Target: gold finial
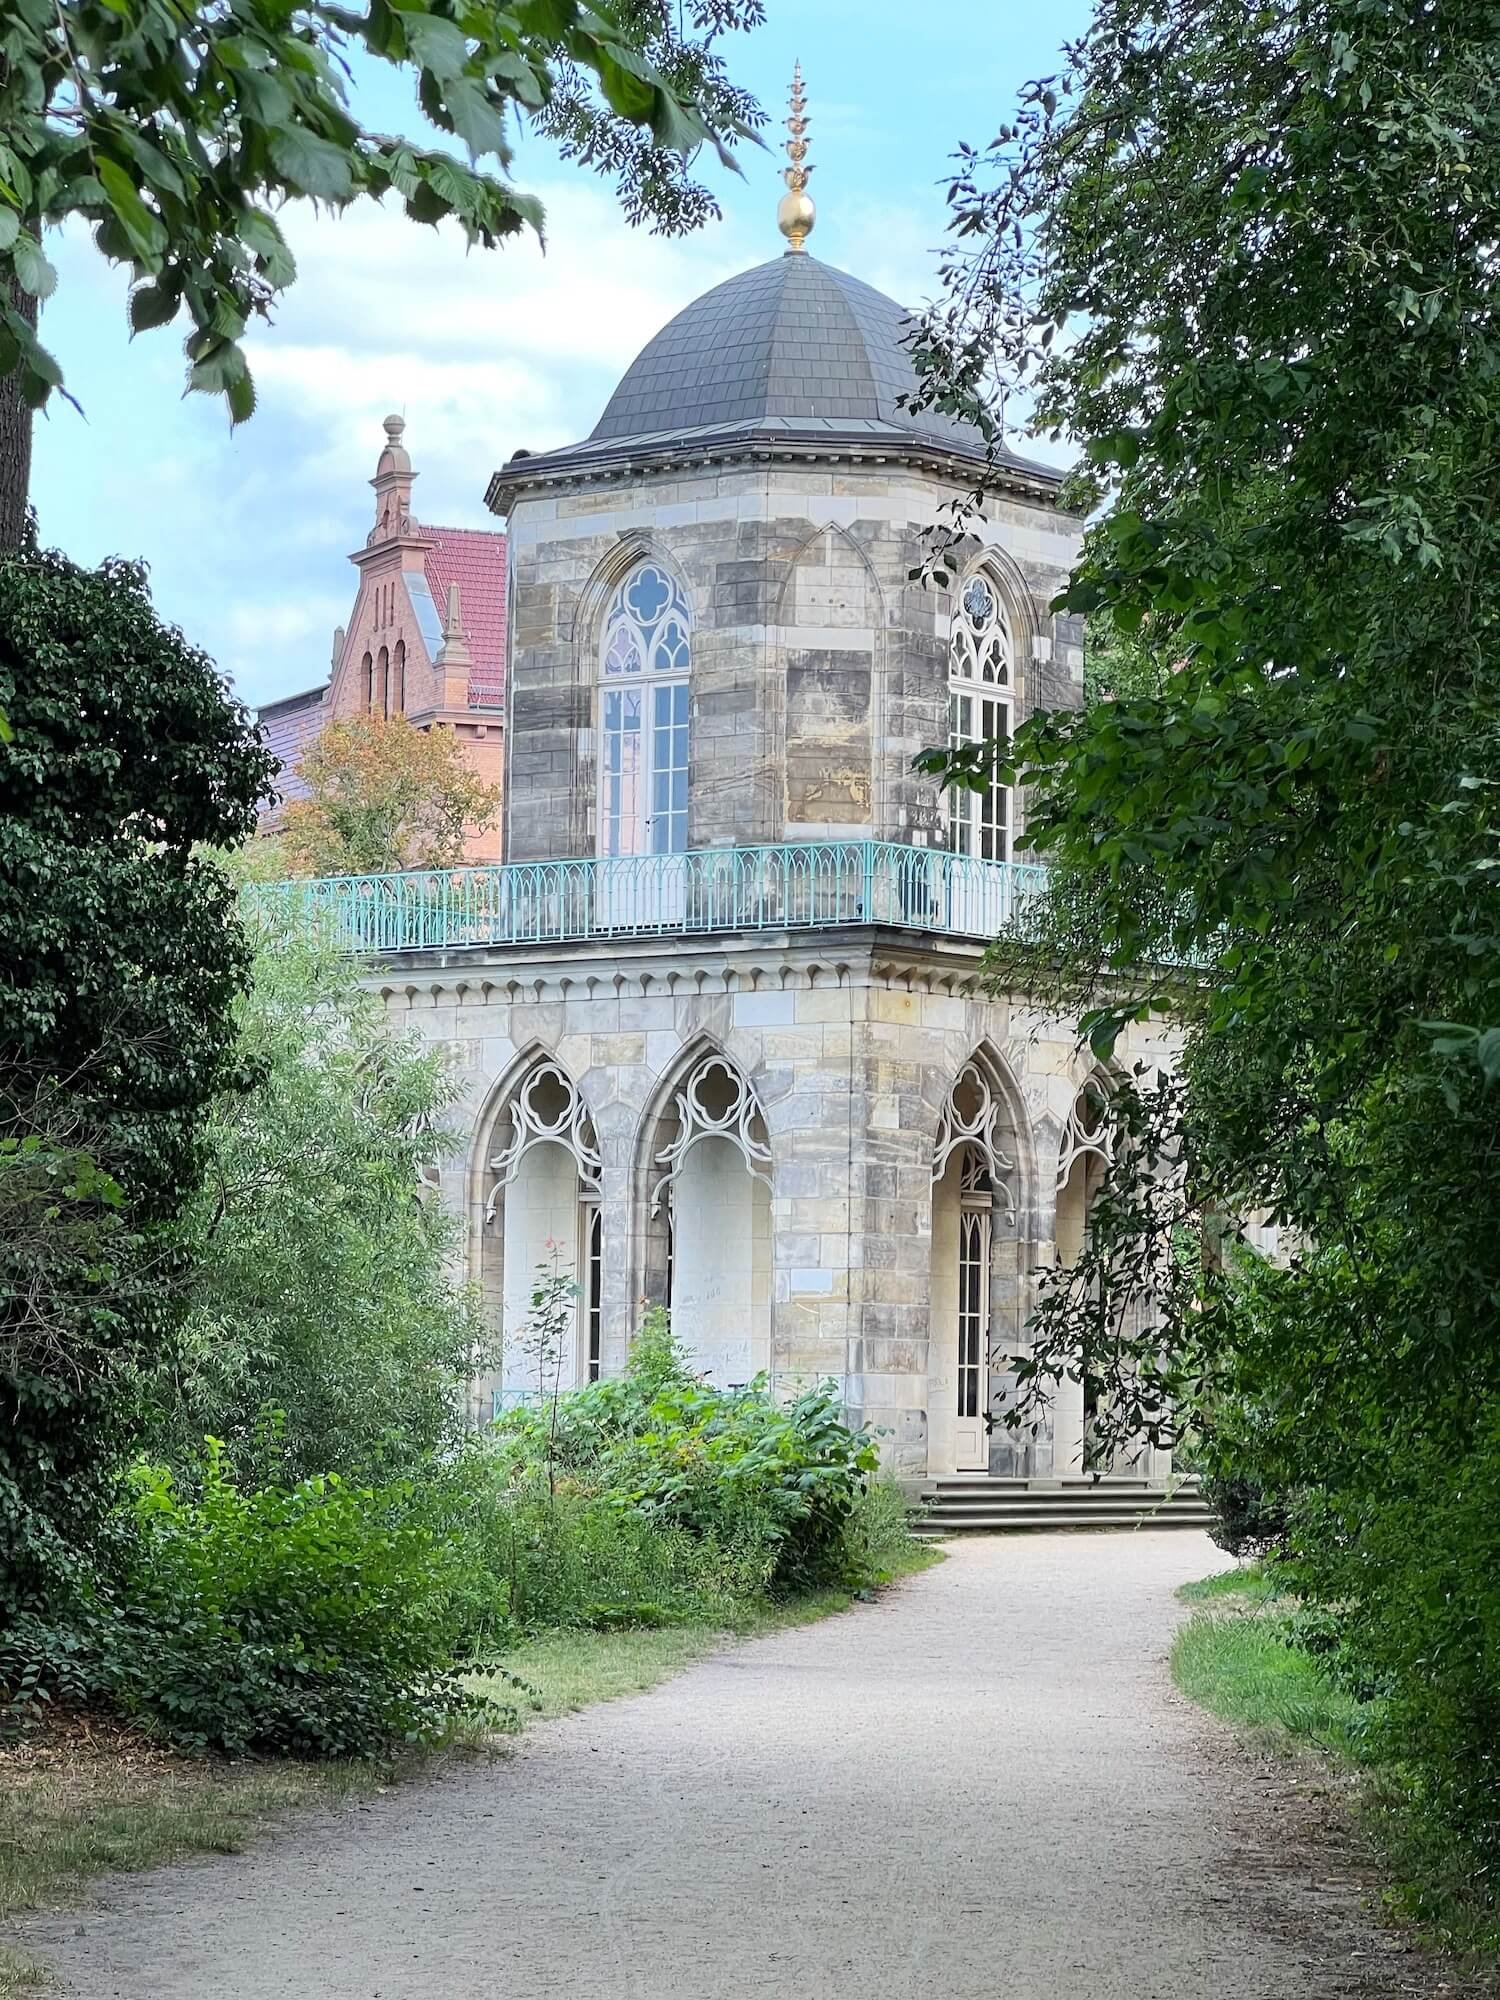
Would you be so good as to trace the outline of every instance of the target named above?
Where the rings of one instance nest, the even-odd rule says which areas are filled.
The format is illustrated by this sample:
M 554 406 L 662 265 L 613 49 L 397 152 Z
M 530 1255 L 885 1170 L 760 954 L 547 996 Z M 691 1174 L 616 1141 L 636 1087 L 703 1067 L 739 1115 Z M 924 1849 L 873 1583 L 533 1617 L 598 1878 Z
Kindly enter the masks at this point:
M 812 168 L 804 165 L 807 151 L 806 133 L 809 123 L 806 114 L 800 59 L 795 65 L 789 100 L 790 114 L 785 122 L 791 136 L 785 144 L 789 162 L 783 173 L 788 191 L 780 200 L 777 215 L 778 228 L 787 239 L 791 252 L 802 252 L 808 235 L 814 226 L 816 213 L 814 203 L 805 191 Z

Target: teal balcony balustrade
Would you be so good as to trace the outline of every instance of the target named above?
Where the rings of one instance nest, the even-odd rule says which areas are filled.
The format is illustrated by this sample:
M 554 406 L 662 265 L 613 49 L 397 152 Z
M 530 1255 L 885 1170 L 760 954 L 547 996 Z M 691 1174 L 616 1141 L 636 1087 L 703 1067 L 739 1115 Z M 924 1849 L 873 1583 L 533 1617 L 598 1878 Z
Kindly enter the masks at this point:
M 1040 865 L 986 862 L 947 852 L 867 840 L 715 848 L 668 855 L 575 859 L 254 885 L 245 892 L 253 905 L 326 921 L 337 940 L 360 953 L 537 945 L 622 937 L 816 929 L 863 923 L 984 940 L 1012 927 L 1041 889 L 1047 872 Z

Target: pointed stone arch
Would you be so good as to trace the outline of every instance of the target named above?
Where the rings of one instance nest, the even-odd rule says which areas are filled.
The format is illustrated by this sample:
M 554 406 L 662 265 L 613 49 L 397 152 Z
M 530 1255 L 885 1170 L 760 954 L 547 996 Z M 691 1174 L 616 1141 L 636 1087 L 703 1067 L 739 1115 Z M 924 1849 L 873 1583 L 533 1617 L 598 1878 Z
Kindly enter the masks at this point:
M 996 1411 L 1015 1387 L 1014 1363 L 1022 1348 L 1031 1263 L 1032 1145 L 1024 1098 L 1004 1055 L 986 1041 L 977 1045 L 952 1076 L 939 1115 L 932 1153 L 931 1306 L 929 1368 L 929 1439 L 934 1469 L 1026 1474 L 1034 1470 L 1031 1446 L 995 1423 Z
M 601 1152 L 591 1110 L 574 1078 L 553 1053 L 535 1041 L 520 1050 L 488 1092 L 476 1124 L 470 1163 L 471 1266 L 499 1339 L 499 1365 L 480 1399 L 481 1417 L 503 1402 L 596 1378 L 600 1368 L 603 1256 Z M 549 1358 L 530 1345 L 530 1295 L 539 1268 L 550 1263 L 577 1286 L 571 1324 L 560 1350 Z
M 716 1037 L 701 1032 L 682 1048 L 657 1082 L 639 1120 L 635 1153 L 635 1198 L 640 1296 L 645 1303 L 670 1307 L 675 1333 L 703 1370 L 726 1387 L 745 1381 L 770 1366 L 772 1154 L 764 1111 L 748 1071 Z
M 677 557 L 650 528 L 633 528 L 621 532 L 615 542 L 600 557 L 580 589 L 573 614 L 571 633 L 574 672 L 579 681 L 591 685 L 598 679 L 598 658 L 603 627 L 614 592 L 639 564 L 650 561 L 668 572 L 681 590 L 695 624 L 699 613 L 689 579 Z

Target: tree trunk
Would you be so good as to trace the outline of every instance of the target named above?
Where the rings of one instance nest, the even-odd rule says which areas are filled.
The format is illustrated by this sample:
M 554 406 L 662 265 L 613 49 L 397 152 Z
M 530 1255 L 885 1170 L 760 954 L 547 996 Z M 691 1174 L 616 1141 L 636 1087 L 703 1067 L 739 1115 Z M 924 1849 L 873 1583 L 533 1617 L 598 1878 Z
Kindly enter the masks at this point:
M 26 529 L 32 442 L 33 413 L 22 398 L 19 370 L 0 377 L 0 556 L 22 545 Z M 10 303 L 24 316 L 34 331 L 37 323 L 37 298 L 20 290 L 12 281 L 9 286 Z

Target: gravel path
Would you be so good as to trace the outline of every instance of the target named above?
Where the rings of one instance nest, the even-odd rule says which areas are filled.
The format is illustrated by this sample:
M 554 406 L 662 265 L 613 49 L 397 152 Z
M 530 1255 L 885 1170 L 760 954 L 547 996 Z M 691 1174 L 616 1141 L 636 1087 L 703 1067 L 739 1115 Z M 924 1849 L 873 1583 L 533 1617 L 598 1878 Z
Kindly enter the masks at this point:
M 766 1995 L 825 2000 L 1320 2000 L 1429 1990 L 1362 1913 L 1356 1867 L 1302 1788 L 1245 1758 L 1172 1692 L 1164 1664 L 1179 1583 L 1224 1564 L 1205 1536 L 1161 1531 L 1116 1535 L 981 1538 L 952 1544 L 949 1560 L 849 1614 L 725 1651 L 651 1692 L 530 1730 L 515 1753 L 335 1814 L 300 1820 L 250 1853 L 111 1880 L 96 1907 L 19 1926 L 19 1941 L 51 1962 L 67 1992 L 98 2000 L 712 2000 Z

